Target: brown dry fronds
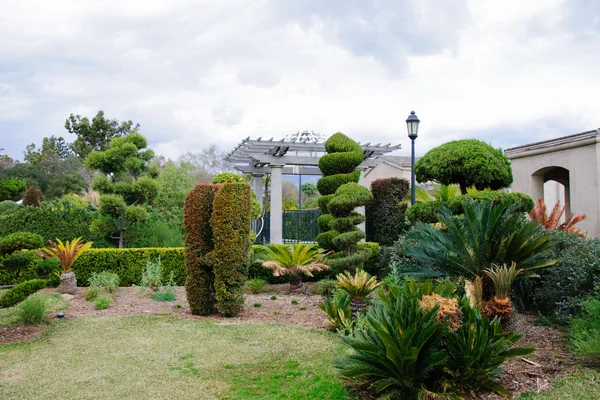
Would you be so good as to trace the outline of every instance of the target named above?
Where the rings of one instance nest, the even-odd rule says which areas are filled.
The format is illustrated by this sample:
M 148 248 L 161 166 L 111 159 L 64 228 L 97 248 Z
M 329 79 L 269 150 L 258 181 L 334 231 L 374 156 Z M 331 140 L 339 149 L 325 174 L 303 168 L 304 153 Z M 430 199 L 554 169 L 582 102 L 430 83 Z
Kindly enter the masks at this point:
M 488 301 L 484 301 L 482 309 L 482 313 L 491 320 L 492 319 L 497 316 L 503 322 L 508 320 L 511 316 L 512 308 L 512 304 L 509 298 L 500 298 L 494 297 Z
M 450 324 L 450 331 L 456 331 L 461 326 L 462 322 L 460 316 L 460 311 L 457 299 L 448 299 L 437 294 L 425 295 L 419 301 L 421 310 L 429 310 L 439 304 L 439 309 L 436 316 L 436 320 L 448 320 Z

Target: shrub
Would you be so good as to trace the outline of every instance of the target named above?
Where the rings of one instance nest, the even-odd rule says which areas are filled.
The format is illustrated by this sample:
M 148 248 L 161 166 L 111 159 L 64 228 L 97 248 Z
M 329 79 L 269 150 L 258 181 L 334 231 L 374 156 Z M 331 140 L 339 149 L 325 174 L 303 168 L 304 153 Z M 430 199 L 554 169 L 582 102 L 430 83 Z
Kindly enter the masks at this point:
M 251 293 L 256 294 L 262 293 L 266 287 L 268 283 L 264 280 L 259 278 L 251 278 L 253 279 L 248 279 L 245 284 L 246 289 Z
M 347 293 L 342 290 L 335 290 L 330 298 L 324 298 L 324 303 L 318 306 L 327 314 L 328 329 L 346 335 L 350 333 L 354 326 L 354 321 L 351 307 L 350 306 L 352 299 Z
M 9 255 L 2 260 L 2 264 L 5 269 L 7 269 L 16 275 L 19 275 L 21 271 L 22 271 L 31 265 L 34 259 L 35 255 L 31 252 L 18 252 Z
M 570 317 L 578 314 L 581 309 L 581 300 L 594 292 L 594 286 L 600 283 L 600 239 L 586 238 L 581 238 L 577 234 L 558 231 L 547 231 L 550 241 L 549 256 L 558 261 L 553 267 L 539 270 L 539 278 L 517 281 L 515 293 L 517 305 L 553 318 L 555 322 L 566 323 Z
M 155 261 L 148 259 L 146 262 L 146 267 L 142 274 L 140 282 L 140 291 L 145 291 L 146 287 L 156 292 L 162 284 L 163 278 L 163 270 L 162 263 L 160 257 Z
M 213 312 L 215 304 L 220 313 L 226 316 L 234 316 L 239 313 L 244 302 L 243 295 L 244 282 L 248 272 L 250 245 L 251 191 L 248 183 L 226 183 L 221 185 L 198 185 L 186 197 L 184 209 L 184 224 L 186 248 L 185 261 L 187 277 L 186 282 L 186 290 L 192 313 L 205 315 Z
M 96 298 L 94 304 L 95 309 L 98 310 L 102 310 L 106 309 L 110 306 L 111 302 L 112 301 L 110 296 L 104 295 L 106 296 L 101 296 Z
M 96 247 L 111 247 L 109 242 L 103 236 L 90 232 L 90 226 L 97 213 L 91 206 L 81 207 L 64 200 L 45 201 L 42 207 L 20 207 L 12 213 L 0 215 L 0 236 L 5 236 L 14 233 L 24 231 L 35 233 L 41 235 L 44 243 L 58 238 L 64 241 L 81 236 L 87 241 L 93 241 Z
M 15 202 L 10 200 L 6 200 L 4 201 L 0 201 L 0 215 L 12 213 L 13 212 L 19 208 L 19 205 Z
M 76 260 L 72 267 L 73 272 L 77 275 L 78 279 L 83 283 L 88 281 L 93 272 L 99 273 L 103 271 L 115 272 L 120 277 L 120 284 L 123 286 L 140 285 L 143 274 L 147 266 L 147 260 L 155 260 L 160 258 L 163 270 L 162 280 L 167 281 L 173 271 L 174 281 L 181 284 L 185 281 L 184 258 L 184 248 L 151 248 L 129 249 L 115 249 L 117 248 L 104 249 L 92 248 Z
M 405 220 L 405 216 L 407 205 L 401 205 L 400 203 L 407 193 L 409 188 L 408 180 L 397 178 L 390 178 L 386 179 L 377 179 L 371 183 L 371 190 L 374 198 L 366 204 L 367 228 L 367 240 L 387 246 L 391 245 L 405 230 L 407 226 Z
M 92 274 L 88 281 L 91 288 L 102 289 L 109 293 L 114 293 L 119 286 L 120 279 L 119 276 L 115 273 L 107 271 L 104 271 L 100 273 L 92 273 Z
M 99 288 L 94 286 L 90 286 L 90 288 L 86 291 L 85 296 L 86 301 L 90 301 L 94 300 L 98 297 L 99 293 Z
M 325 299 L 331 298 L 336 289 L 336 280 L 330 279 L 325 279 L 318 281 L 314 284 L 313 289 L 313 293 L 321 296 Z
M 13 306 L 23 301 L 29 296 L 34 293 L 46 287 L 47 281 L 40 279 L 34 279 L 18 284 L 12 288 L 3 293 L 0 299 L 0 307 L 4 308 Z
M 574 354 L 579 357 L 587 364 L 596 366 L 600 364 L 600 300 L 592 297 L 589 297 L 581 302 L 582 309 L 581 316 L 575 318 L 571 321 L 569 338 L 571 343 Z
M 176 301 L 176 296 L 173 287 L 169 282 L 166 286 L 162 286 L 152 297 L 153 300 L 159 302 L 169 302 Z
M 23 301 L 22 301 L 17 310 L 17 317 L 19 321 L 27 325 L 34 325 L 39 324 L 46 321 L 46 314 L 48 310 L 48 306 L 46 301 L 43 297 L 39 296 L 29 296 Z
M 48 281 L 48 285 L 54 287 L 58 286 L 59 282 L 60 273 L 62 270 L 60 263 L 57 258 L 50 258 L 46 259 L 43 259 L 35 264 L 33 270 L 39 279 L 45 279 Z
M 3 201 L 18 200 L 20 194 L 26 190 L 26 182 L 22 180 L 18 179 L 0 179 L 0 200 Z
M 43 238 L 39 235 L 34 233 L 26 232 L 17 232 L 6 236 L 0 239 L 0 254 L 10 254 L 16 251 L 27 249 L 40 249 L 43 245 Z
M 22 204 L 24 205 L 22 206 L 29 206 L 40 207 L 41 203 L 44 199 L 42 193 L 38 190 L 32 185 L 27 189 L 27 190 L 24 195 Z

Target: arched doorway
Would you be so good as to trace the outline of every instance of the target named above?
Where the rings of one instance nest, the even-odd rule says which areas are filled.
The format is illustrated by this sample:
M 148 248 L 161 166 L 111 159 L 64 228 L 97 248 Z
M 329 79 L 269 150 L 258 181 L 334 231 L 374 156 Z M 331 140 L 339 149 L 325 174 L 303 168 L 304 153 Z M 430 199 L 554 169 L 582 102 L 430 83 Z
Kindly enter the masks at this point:
M 568 169 L 558 166 L 550 166 L 539 169 L 532 174 L 532 186 L 534 190 L 534 202 L 542 198 L 550 210 L 557 201 L 564 205 L 567 204 L 565 215 L 571 214 L 571 196 L 570 173 Z

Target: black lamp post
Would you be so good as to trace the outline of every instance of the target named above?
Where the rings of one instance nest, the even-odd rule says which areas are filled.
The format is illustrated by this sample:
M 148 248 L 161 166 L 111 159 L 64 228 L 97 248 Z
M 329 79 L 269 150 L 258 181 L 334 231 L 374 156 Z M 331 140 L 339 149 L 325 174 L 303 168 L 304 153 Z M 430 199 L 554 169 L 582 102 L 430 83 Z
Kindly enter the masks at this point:
M 406 121 L 407 124 L 408 136 L 411 140 L 411 205 L 415 205 L 415 174 L 414 170 L 415 160 L 415 140 L 418 136 L 418 130 L 420 121 L 413 110 L 411 112 Z

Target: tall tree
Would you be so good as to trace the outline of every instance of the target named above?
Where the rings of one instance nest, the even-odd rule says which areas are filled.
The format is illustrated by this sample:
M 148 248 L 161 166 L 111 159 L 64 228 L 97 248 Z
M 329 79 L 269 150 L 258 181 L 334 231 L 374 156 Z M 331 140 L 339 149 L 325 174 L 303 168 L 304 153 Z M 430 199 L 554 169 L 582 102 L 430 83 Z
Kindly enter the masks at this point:
M 416 179 L 420 182 L 433 181 L 445 185 L 458 184 L 463 194 L 467 194 L 467 188 L 474 186 L 479 190 L 489 189 L 496 190 L 508 187 L 513 181 L 512 171 L 508 158 L 503 154 L 502 150 L 496 149 L 482 141 L 474 139 L 467 139 L 448 142 L 432 149 L 419 159 L 415 166 Z
M 192 165 L 183 162 L 179 162 L 167 161 L 163 166 L 157 180 L 159 187 L 158 193 L 154 203 L 155 210 L 169 222 L 179 227 L 183 227 L 183 210 L 185 197 L 194 185 L 194 174 Z
M 6 169 L 13 167 L 15 163 L 13 159 L 4 153 L 3 155 L 0 155 L 0 172 L 1 172 Z M 0 149 L 1 152 L 4 149 Z
M 148 216 L 147 210 L 142 206 L 151 204 L 158 192 L 159 187 L 156 178 L 158 174 L 158 169 L 150 163 L 154 156 L 153 150 L 146 149 L 148 143 L 143 136 L 137 133 L 132 133 L 126 136 L 113 138 L 105 151 L 94 151 L 86 158 L 85 163 L 88 168 L 101 172 L 105 175 L 95 179 L 92 184 L 92 188 L 102 194 L 100 201 L 100 218 L 92 222 L 91 230 L 108 235 L 114 239 L 118 239 L 119 248 L 124 248 L 124 235 L 127 229 L 131 224 L 145 220 Z
M 37 149 L 34 143 L 27 145 L 24 154 L 24 160 L 34 165 L 40 162 L 52 159 L 64 160 L 74 153 L 71 148 L 71 144 L 67 143 L 64 138 L 53 136 L 48 137 L 44 137 L 41 148 Z
M 79 115 L 70 114 L 65 123 L 65 128 L 71 133 L 76 135 L 77 137 L 72 146 L 74 152 L 79 158 L 84 159 L 93 151 L 104 151 L 108 149 L 110 143 L 113 138 L 121 137 L 136 132 L 141 125 L 135 124 L 130 120 L 121 122 L 115 119 L 108 119 L 104 117 L 104 113 L 101 109 L 91 121 L 86 117 L 82 117 Z
M 178 161 L 187 163 L 193 166 L 196 176 L 196 182 L 211 182 L 212 177 L 222 172 L 234 171 L 232 164 L 226 161 L 225 162 L 226 153 L 218 148 L 215 144 L 211 144 L 198 153 L 187 152 L 179 157 Z

